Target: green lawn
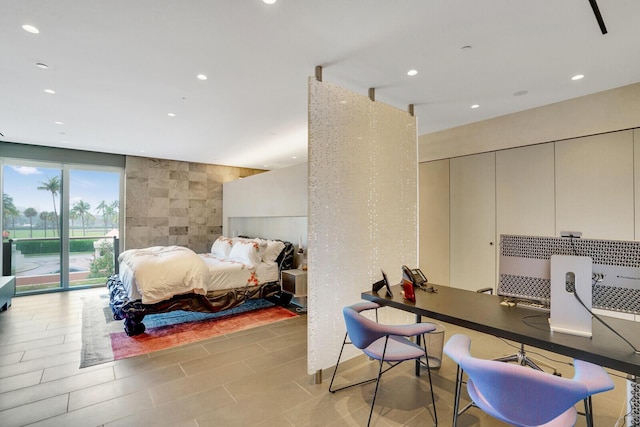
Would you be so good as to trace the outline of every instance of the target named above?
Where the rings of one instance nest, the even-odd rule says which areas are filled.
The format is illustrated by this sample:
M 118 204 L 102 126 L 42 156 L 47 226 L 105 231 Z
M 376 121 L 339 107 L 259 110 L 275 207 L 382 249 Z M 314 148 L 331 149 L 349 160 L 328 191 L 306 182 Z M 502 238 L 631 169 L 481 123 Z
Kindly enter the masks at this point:
M 33 229 L 32 236 L 28 227 L 14 230 L 10 229 L 6 230 L 10 232 L 10 238 L 14 239 L 27 238 L 50 238 L 59 237 L 51 230 L 47 230 L 46 235 L 44 229 Z M 70 237 L 101 237 L 111 230 L 106 230 L 103 228 L 93 228 L 89 229 L 87 228 L 84 235 L 82 229 L 73 229 L 70 233 Z

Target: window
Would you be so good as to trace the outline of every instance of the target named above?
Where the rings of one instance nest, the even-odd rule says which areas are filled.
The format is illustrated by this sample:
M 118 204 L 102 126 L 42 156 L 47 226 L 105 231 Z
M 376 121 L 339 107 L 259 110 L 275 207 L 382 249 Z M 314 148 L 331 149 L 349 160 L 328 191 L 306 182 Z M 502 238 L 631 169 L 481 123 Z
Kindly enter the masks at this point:
M 16 293 L 29 293 L 89 286 L 104 285 L 108 276 L 114 273 L 115 238 L 120 236 L 122 195 L 124 168 L 100 165 L 57 163 L 33 160 L 3 158 L 2 163 L 2 187 L 3 199 L 2 212 L 3 252 L 10 252 L 11 262 L 11 274 L 16 276 Z

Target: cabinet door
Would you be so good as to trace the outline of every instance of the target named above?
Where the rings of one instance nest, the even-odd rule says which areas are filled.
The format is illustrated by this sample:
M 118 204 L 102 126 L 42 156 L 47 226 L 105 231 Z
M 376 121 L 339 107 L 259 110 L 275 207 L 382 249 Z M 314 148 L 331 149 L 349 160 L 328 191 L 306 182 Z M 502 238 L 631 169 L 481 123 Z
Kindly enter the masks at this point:
M 449 244 L 450 217 L 449 202 L 449 159 L 434 161 L 419 164 L 419 266 L 425 273 L 430 282 L 443 285 L 449 285 L 450 281 Z
M 545 144 L 505 150 L 496 153 L 496 201 L 497 239 L 502 234 L 511 234 L 541 236 L 555 236 L 555 187 L 554 164 L 554 143 Z
M 634 166 L 635 188 L 635 240 L 640 240 L 640 130 L 636 128 L 633 132 L 634 146 Z
M 634 239 L 634 208 L 633 131 L 623 131 L 607 134 L 574 139 L 556 143 L 556 236 L 562 231 L 581 231 L 584 238 L 596 238 L 630 240 Z
M 495 228 L 495 153 L 482 154 L 450 159 L 450 169 L 451 251 L 450 270 L 451 286 L 471 290 L 476 290 L 483 287 L 495 287 L 496 279 L 495 269 L 496 261 Z

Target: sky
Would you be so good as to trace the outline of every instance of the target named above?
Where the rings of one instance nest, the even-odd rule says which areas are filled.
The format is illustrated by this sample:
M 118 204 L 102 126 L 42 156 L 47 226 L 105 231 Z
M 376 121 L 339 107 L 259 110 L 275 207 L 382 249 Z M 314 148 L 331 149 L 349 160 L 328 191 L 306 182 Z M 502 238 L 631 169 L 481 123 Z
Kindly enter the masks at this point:
M 22 212 L 30 206 L 38 212 L 47 211 L 53 211 L 53 200 L 50 192 L 36 189 L 55 176 L 63 177 L 61 169 L 11 165 L 5 164 L 2 186 L 3 193 L 12 197 L 14 205 Z M 92 171 L 73 169 L 70 172 L 70 206 L 80 200 L 90 204 L 90 211 L 95 217 L 98 213 L 95 209 L 103 200 L 108 204 L 119 199 L 119 174 L 115 172 Z M 60 213 L 60 193 L 56 196 L 57 209 Z

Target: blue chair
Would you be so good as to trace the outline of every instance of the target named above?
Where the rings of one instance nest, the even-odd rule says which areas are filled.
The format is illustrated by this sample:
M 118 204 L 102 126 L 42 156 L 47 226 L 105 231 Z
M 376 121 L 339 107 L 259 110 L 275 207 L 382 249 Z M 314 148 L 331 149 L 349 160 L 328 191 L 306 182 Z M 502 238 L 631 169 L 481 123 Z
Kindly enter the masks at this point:
M 437 427 L 437 416 L 430 369 L 428 362 L 428 357 L 424 335 L 435 330 L 436 326 L 431 323 L 419 323 L 404 325 L 384 325 L 371 320 L 362 315 L 362 311 L 379 308 L 376 303 L 360 303 L 343 308 L 347 332 L 342 345 L 329 388 L 330 393 L 375 381 L 376 383 L 367 425 L 370 424 L 381 375 L 406 360 L 419 360 L 424 357 L 426 361 L 435 421 Z M 352 344 L 361 350 L 372 359 L 379 361 L 379 367 L 377 377 L 336 389 L 332 388 L 345 344 Z M 411 341 L 408 337 L 416 337 L 421 335 L 423 345 L 421 346 Z M 383 362 L 387 362 L 390 366 L 383 370 Z
M 457 426 L 457 416 L 472 405 L 476 406 L 493 417 L 516 426 L 542 426 L 546 427 L 573 426 L 577 418 L 576 403 L 584 400 L 588 425 L 592 425 L 592 408 L 590 398 L 592 394 L 612 389 L 614 385 L 611 379 L 602 367 L 578 360 L 574 361 L 575 374 L 573 379 L 564 378 L 526 367 L 492 360 L 479 359 L 470 355 L 471 340 L 468 336 L 458 334 L 451 337 L 444 348 L 444 352 L 458 364 L 454 403 L 453 426 Z M 463 373 L 467 374 L 467 390 L 472 403 L 459 412 L 459 403 Z

